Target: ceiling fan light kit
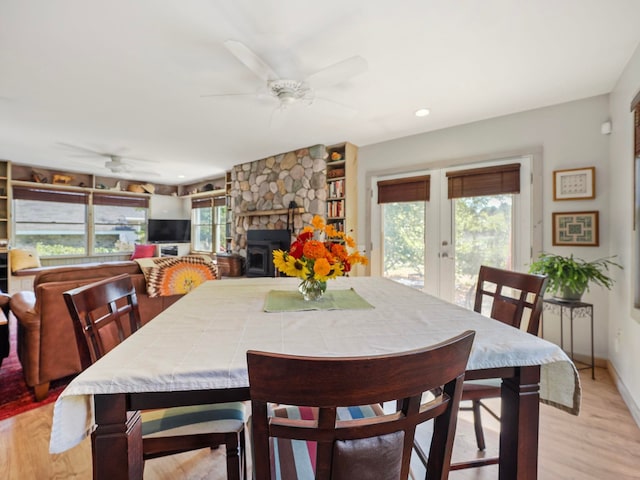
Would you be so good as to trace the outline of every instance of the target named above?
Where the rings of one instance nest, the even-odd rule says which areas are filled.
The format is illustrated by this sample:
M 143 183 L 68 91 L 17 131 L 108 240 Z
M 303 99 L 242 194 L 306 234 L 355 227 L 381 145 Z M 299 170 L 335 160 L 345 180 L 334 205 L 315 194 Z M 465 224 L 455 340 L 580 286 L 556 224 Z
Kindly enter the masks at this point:
M 113 173 L 123 173 L 128 172 L 130 168 L 129 165 L 122 163 L 121 158 L 119 157 L 113 156 L 109 158 L 111 159 L 106 161 L 104 166 L 109 169 Z
M 271 94 L 279 100 L 282 106 L 291 104 L 299 100 L 303 100 L 311 104 L 313 100 L 313 92 L 305 82 L 285 79 L 280 79 L 278 80 L 270 81 L 268 84 L 268 88 Z

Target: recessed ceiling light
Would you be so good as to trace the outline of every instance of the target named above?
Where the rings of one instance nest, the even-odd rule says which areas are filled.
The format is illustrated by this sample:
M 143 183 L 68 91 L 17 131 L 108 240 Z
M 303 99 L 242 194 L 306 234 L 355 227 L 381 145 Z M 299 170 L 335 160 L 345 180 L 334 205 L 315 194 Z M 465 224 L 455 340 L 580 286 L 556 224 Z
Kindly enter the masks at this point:
M 176 177 L 178 178 L 185 178 L 185 175 L 181 174 Z
M 424 117 L 429 115 L 430 114 L 430 110 L 427 108 L 421 108 L 415 111 L 415 116 L 420 117 Z

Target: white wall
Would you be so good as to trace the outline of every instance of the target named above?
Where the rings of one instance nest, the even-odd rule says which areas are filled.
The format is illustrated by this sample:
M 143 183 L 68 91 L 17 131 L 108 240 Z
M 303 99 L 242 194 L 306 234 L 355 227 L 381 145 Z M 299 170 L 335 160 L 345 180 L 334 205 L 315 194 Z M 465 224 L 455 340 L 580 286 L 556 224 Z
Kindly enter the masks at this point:
M 149 214 L 149 218 L 158 219 L 190 219 L 191 211 L 191 202 L 190 198 L 183 198 L 175 196 L 163 195 L 151 195 L 150 199 Z
M 609 214 L 612 234 L 610 240 L 611 251 L 620 253 L 626 269 L 617 275 L 619 279 L 611 295 L 609 314 L 609 358 L 614 371 L 619 389 L 637 421 L 640 425 L 640 316 L 640 312 L 633 309 L 633 292 L 634 276 L 639 272 L 630 265 L 638 264 L 638 258 L 634 262 L 633 222 L 633 115 L 630 111 L 630 104 L 636 94 L 640 89 L 640 51 L 636 51 L 616 85 L 610 96 L 610 110 L 613 128 L 610 145 L 610 170 L 609 189 L 612 193 Z
M 418 169 L 444 162 L 478 161 L 518 154 L 534 153 L 534 161 L 542 176 L 542 218 L 543 250 L 564 255 L 572 253 L 581 258 L 589 260 L 617 253 L 621 255 L 621 261 L 625 266 L 625 272 L 629 272 L 629 257 L 617 243 L 611 246 L 612 230 L 610 216 L 609 197 L 618 187 L 612 187 L 609 157 L 610 136 L 600 134 L 601 124 L 609 118 L 609 98 L 604 95 L 596 97 L 413 136 L 360 148 L 358 158 L 358 185 L 364 186 L 358 192 L 358 212 L 366 212 L 369 195 L 367 179 L 373 172 Z M 555 211 L 600 211 L 600 247 L 552 247 L 551 234 L 551 213 Z M 553 202 L 553 170 L 596 166 L 596 198 L 592 200 Z M 609 358 L 609 291 L 593 286 L 583 299 L 594 304 L 595 318 L 595 356 L 601 358 Z M 585 354 L 589 353 L 588 324 L 576 322 L 577 331 L 575 335 L 575 352 Z M 545 325 L 545 338 L 559 342 L 559 329 L 556 322 L 548 321 Z M 362 213 L 359 218 L 358 232 L 366 232 L 372 220 Z M 628 184 L 631 170 L 627 168 L 622 175 Z M 357 237 L 358 243 L 370 243 L 370 238 Z M 640 365 L 640 348 L 634 357 L 636 365 Z M 624 220 L 630 220 L 631 212 L 623 214 Z M 626 162 L 631 166 L 631 158 L 627 155 Z M 636 390 L 636 398 L 640 398 L 640 390 Z M 637 336 L 636 345 L 640 344 Z

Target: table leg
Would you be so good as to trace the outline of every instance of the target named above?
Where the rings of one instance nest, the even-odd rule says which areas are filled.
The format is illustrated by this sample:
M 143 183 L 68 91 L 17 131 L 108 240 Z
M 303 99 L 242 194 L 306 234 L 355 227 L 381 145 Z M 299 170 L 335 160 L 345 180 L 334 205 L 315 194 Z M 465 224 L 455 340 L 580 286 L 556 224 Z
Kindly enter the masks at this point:
M 591 306 L 590 309 L 590 317 L 591 339 L 591 364 L 592 376 L 592 380 L 595 380 L 595 370 L 594 347 L 594 325 L 593 306 Z
M 564 310 L 562 306 L 560 306 L 560 346 L 564 351 L 564 338 L 563 340 L 564 334 L 563 336 L 564 329 L 563 310 Z
M 503 379 L 501 401 L 501 422 L 500 445 L 499 480 L 537 480 L 539 416 L 539 392 L 540 370 L 539 366 L 517 368 L 519 373 L 516 377 Z
M 98 480 L 131 479 L 143 479 L 142 434 L 140 412 L 127 412 L 126 408 L 127 400 L 126 395 L 94 395 L 96 429 L 92 435 L 93 479 Z
M 573 362 L 574 356 L 574 334 L 573 330 L 574 318 L 573 310 L 571 307 L 570 312 L 570 357 Z

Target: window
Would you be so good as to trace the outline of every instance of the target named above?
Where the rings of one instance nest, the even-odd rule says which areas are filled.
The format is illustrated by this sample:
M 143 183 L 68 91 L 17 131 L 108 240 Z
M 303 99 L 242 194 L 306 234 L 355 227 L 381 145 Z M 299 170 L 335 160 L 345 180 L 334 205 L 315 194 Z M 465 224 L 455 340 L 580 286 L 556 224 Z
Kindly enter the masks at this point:
M 93 248 L 94 253 L 101 254 L 106 253 L 133 252 L 136 243 L 141 243 L 145 241 L 146 235 L 147 213 L 148 199 L 144 197 L 123 196 L 96 192 L 93 197 L 93 223 L 94 227 Z
M 430 195 L 430 175 L 407 177 L 390 180 L 385 180 L 377 182 L 378 192 L 378 203 L 383 204 L 383 224 L 384 228 L 383 243 L 384 258 L 383 275 L 401 283 L 420 289 L 424 288 L 425 240 L 425 207 Z
M 87 211 L 88 195 L 82 192 L 58 191 L 27 187 L 14 187 L 15 246 L 19 248 L 35 248 L 40 256 L 65 255 L 86 255 L 88 250 L 87 220 Z
M 83 256 L 134 251 L 135 242 L 143 242 L 146 237 L 148 198 L 99 192 L 90 193 L 79 191 L 56 190 L 39 187 L 25 187 L 17 186 L 13 188 L 14 206 L 14 239 L 16 247 L 36 249 L 40 256 L 78 255 Z
M 454 303 L 473 309 L 473 299 L 478 272 L 481 264 L 509 270 L 514 269 L 513 261 L 514 233 L 513 215 L 514 195 L 521 193 L 520 164 L 511 164 L 451 171 L 446 172 L 448 187 L 448 198 L 452 200 L 453 233 L 452 246 L 454 253 Z
M 418 171 L 422 175 L 395 178 L 375 177 L 372 211 L 371 263 L 372 275 L 381 275 L 467 307 L 474 293 L 474 286 L 480 264 L 525 271 L 530 260 L 534 235 L 531 228 L 532 206 L 532 158 L 528 156 Z
M 225 241 L 226 229 L 226 201 L 225 197 L 208 197 L 206 198 L 197 198 L 192 200 L 193 249 L 196 251 L 217 253 L 226 251 Z

